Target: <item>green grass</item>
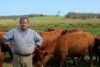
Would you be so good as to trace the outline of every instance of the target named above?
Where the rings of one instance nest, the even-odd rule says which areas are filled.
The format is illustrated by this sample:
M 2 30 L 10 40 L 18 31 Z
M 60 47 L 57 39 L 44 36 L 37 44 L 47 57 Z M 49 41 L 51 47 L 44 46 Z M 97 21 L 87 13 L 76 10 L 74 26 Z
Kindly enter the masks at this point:
M 51 16 L 47 16 L 45 17 L 37 17 L 29 18 L 30 22 L 30 27 L 33 29 L 37 30 L 41 30 L 45 31 L 46 30 L 49 28 L 61 27 L 61 28 L 65 30 L 65 29 L 69 30 L 78 28 L 82 28 L 86 31 L 93 33 L 95 35 L 100 35 L 100 29 L 99 31 L 100 25 L 100 19 L 88 19 L 84 20 L 80 19 L 65 19 L 64 17 L 60 17 L 59 15 L 59 17 Z M 15 19 L 17 20 L 11 19 L 0 19 L 0 30 L 9 30 L 13 28 L 15 28 L 19 26 L 19 18 Z

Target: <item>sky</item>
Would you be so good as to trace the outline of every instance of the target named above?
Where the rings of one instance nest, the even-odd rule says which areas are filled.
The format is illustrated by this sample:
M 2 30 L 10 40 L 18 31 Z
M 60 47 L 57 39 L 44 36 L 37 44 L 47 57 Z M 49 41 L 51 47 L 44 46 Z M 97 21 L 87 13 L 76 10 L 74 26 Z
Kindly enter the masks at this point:
M 0 16 L 4 16 L 15 15 L 24 15 L 33 14 L 37 14 L 52 15 L 57 15 L 59 10 L 59 13 L 60 11 L 59 15 L 63 16 L 67 14 L 69 12 L 85 13 L 100 13 L 100 0 L 0 0 Z

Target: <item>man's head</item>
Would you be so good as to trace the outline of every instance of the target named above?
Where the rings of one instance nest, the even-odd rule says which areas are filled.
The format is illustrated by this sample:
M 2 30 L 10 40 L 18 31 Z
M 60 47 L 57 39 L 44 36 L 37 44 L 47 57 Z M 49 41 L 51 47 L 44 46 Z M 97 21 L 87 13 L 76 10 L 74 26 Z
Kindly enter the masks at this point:
M 22 30 L 26 30 L 29 26 L 29 19 L 26 17 L 21 17 L 19 23 Z

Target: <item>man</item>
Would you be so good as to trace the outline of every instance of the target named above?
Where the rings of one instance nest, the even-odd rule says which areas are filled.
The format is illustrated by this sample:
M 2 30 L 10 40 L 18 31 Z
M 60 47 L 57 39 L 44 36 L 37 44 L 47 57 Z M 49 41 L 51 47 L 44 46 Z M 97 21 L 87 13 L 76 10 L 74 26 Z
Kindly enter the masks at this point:
M 33 53 L 36 46 L 41 46 L 43 40 L 42 39 L 38 33 L 33 30 L 29 28 L 29 21 L 27 17 L 21 17 L 19 22 L 20 26 L 19 28 L 13 29 L 11 30 L 3 36 L 5 44 L 9 44 L 7 45 L 11 48 L 14 55 L 13 60 L 13 67 L 32 67 L 32 53 Z

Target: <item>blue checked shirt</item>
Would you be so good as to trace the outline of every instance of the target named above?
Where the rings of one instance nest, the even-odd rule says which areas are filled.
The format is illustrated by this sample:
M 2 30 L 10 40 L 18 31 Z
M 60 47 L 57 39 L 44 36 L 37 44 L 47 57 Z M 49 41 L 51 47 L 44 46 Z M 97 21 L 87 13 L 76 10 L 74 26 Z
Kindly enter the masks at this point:
M 33 53 L 36 46 L 37 45 L 41 46 L 41 45 L 43 41 L 39 34 L 33 30 L 29 28 L 28 29 L 24 36 L 22 34 L 22 30 L 19 28 L 15 29 L 13 29 L 11 30 L 3 36 L 5 44 L 11 44 L 12 46 L 12 52 L 15 53 L 19 53 L 24 55 L 25 54 L 32 54 Z

